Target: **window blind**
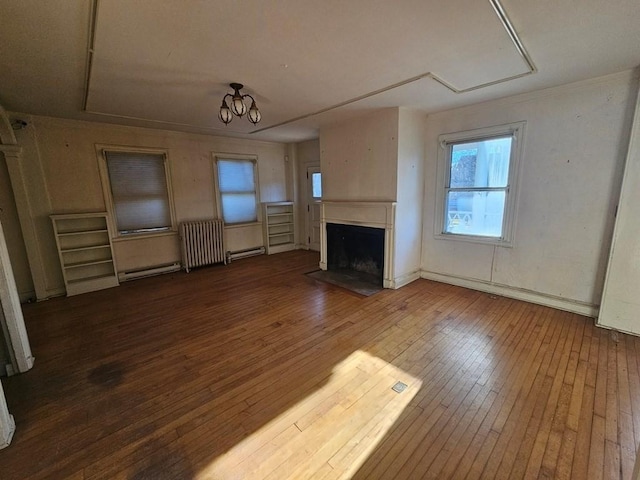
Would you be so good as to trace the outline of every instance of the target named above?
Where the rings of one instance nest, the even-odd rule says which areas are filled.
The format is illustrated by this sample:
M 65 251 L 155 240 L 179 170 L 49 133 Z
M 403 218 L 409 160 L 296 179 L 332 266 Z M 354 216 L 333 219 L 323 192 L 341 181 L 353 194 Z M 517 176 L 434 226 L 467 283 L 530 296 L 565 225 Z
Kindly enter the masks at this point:
M 219 189 L 223 218 L 226 224 L 243 223 L 253 222 L 257 221 L 256 184 L 255 177 L 255 163 L 250 160 L 239 160 L 217 159 Z
M 170 229 L 172 224 L 169 203 L 164 155 L 160 154 L 117 152 L 105 152 L 112 196 L 115 208 L 117 228 L 120 233 L 135 233 L 149 231 Z

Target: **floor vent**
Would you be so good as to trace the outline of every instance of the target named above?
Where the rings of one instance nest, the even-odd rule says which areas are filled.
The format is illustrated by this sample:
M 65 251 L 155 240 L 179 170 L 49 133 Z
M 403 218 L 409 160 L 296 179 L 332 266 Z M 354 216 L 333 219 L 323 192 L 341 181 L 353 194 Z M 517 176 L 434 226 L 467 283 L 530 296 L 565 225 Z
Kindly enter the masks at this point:
M 392 388 L 395 392 L 400 393 L 406 389 L 408 385 L 402 382 L 397 382 Z

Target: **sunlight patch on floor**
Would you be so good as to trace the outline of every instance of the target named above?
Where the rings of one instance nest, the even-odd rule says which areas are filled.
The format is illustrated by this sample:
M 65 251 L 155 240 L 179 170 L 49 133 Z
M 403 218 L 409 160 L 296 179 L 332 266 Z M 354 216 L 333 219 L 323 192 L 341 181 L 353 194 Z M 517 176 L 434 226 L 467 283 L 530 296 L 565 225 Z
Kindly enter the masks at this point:
M 329 379 L 312 393 L 250 435 L 227 452 L 216 459 L 196 475 L 196 480 L 268 479 L 307 478 L 327 475 L 331 478 L 350 478 L 362 465 L 398 419 L 421 387 L 421 382 L 389 363 L 366 352 L 358 350 L 335 366 Z M 407 388 L 399 394 L 391 389 L 399 381 L 407 384 Z

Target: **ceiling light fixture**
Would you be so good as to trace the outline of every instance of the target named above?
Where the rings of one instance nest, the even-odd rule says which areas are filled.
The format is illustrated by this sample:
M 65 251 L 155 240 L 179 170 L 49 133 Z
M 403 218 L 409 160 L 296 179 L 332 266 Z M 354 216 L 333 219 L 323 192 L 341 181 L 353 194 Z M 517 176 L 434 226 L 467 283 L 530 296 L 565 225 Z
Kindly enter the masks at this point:
M 256 105 L 255 99 L 250 94 L 241 94 L 240 91 L 243 87 L 243 85 L 239 83 L 231 83 L 230 87 L 234 89 L 234 93 L 232 94 L 227 93 L 223 98 L 218 117 L 225 125 L 230 123 L 232 120 L 234 115 L 241 117 L 246 114 L 249 121 L 254 125 L 261 121 L 261 114 Z M 244 100 L 246 98 L 251 98 L 251 105 L 248 110 Z M 227 97 L 231 98 L 230 102 L 231 108 L 227 103 Z

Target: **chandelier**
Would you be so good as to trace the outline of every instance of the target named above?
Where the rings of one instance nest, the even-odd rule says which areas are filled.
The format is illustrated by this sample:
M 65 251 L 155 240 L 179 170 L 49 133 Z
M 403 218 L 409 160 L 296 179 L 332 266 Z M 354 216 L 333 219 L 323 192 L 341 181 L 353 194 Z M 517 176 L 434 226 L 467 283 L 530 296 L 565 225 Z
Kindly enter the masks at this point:
M 232 120 L 234 115 L 241 117 L 246 114 L 249 121 L 254 125 L 261 121 L 261 114 L 256 105 L 255 100 L 250 94 L 241 94 L 240 91 L 243 87 L 243 85 L 239 83 L 231 83 L 230 87 L 235 90 L 233 94 L 227 93 L 223 98 L 218 117 L 225 124 L 229 124 Z M 247 98 L 251 99 L 251 105 L 248 110 L 244 100 Z M 231 107 L 227 104 L 227 97 L 230 97 L 230 101 Z

